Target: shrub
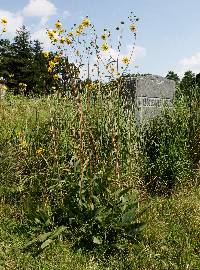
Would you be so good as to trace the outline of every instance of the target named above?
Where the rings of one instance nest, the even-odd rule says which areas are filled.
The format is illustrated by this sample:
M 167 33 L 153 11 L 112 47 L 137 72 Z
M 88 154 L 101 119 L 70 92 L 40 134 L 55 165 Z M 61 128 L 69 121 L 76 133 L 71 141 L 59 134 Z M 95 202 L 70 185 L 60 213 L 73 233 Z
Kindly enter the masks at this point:
M 196 106 L 195 110 L 190 108 L 185 100 L 180 97 L 175 101 L 174 108 L 163 111 L 163 114 L 151 120 L 149 124 L 144 127 L 142 142 L 142 149 L 144 161 L 144 182 L 147 189 L 148 190 L 153 193 L 159 193 L 168 194 L 172 193 L 177 186 L 181 184 L 180 182 L 187 178 L 187 183 L 188 185 L 194 175 L 195 171 L 198 165 L 199 159 L 198 151 L 199 153 L 199 134 L 199 123 L 198 118 L 199 112 Z

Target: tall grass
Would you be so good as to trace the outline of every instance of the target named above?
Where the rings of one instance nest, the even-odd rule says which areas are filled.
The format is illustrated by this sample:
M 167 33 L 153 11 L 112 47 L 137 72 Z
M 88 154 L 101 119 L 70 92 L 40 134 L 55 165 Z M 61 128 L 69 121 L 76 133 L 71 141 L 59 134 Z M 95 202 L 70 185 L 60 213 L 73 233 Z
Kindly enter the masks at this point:
M 12 249 L 3 241 L 3 248 L 9 251 L 9 256 L 2 253 L 3 259 L 8 265 L 16 265 L 24 269 L 32 264 L 36 267 L 45 267 L 51 270 L 53 257 L 57 258 L 55 270 L 63 267 L 60 262 L 67 263 L 73 260 L 72 269 L 82 269 L 92 267 L 99 269 L 160 269 L 170 268 L 179 269 L 199 269 L 198 223 L 199 177 L 198 147 L 199 117 L 198 104 L 190 109 L 186 100 L 180 98 L 176 100 L 173 109 L 165 110 L 162 115 L 150 121 L 147 126 L 139 127 L 135 122 L 133 112 L 127 113 L 117 89 L 113 88 L 110 94 L 106 91 L 90 91 L 86 89 L 77 97 L 62 98 L 58 95 L 45 98 L 31 99 L 20 97 L 7 96 L 1 103 L 0 169 L 1 181 L 0 190 L 2 209 L 15 206 L 11 217 L 18 221 L 12 225 L 11 218 L 6 217 L 0 227 L 2 239 L 12 237 L 13 245 Z M 72 246 L 77 248 L 97 250 L 86 257 L 70 252 Z M 52 248 L 44 251 L 45 263 L 40 255 L 36 259 L 30 256 L 52 244 Z M 110 261 L 104 261 L 108 254 L 114 254 L 117 250 L 123 251 L 119 257 L 110 257 Z M 62 240 L 62 244 L 56 243 L 56 239 Z M 151 194 L 159 195 L 151 199 Z M 25 253 L 19 254 L 19 248 Z M 15 259 L 13 253 L 18 254 Z M 142 234 L 137 234 L 143 229 Z M 27 250 L 33 253 L 24 252 Z
M 199 105 L 198 107 L 199 102 L 197 98 L 190 100 L 193 106 L 189 106 L 188 100 L 185 99 L 184 96 L 180 96 L 175 99 L 173 108 L 165 108 L 161 115 L 151 120 L 142 130 L 141 139 L 142 137 L 141 147 L 144 163 L 143 181 L 148 191 L 155 194 L 171 194 L 178 188 L 198 184 L 198 172 L 200 156 L 199 155 Z
M 126 114 L 120 97 L 115 98 L 118 90 L 113 88 L 113 92 L 108 95 L 101 92 L 90 92 L 86 91 L 80 95 L 79 93 L 72 99 L 64 99 L 57 96 L 46 99 L 45 108 L 43 112 L 43 100 L 35 100 L 31 112 L 36 104 L 35 115 L 31 114 L 29 120 L 28 105 L 24 110 L 24 114 L 13 115 L 8 126 L 7 121 L 10 116 L 10 109 L 9 102 L 13 103 L 12 110 L 22 111 L 21 105 L 24 100 L 17 99 L 3 102 L 1 149 L 1 181 L 2 197 L 4 201 L 15 201 L 21 206 L 24 212 L 39 229 L 52 230 L 56 227 L 65 225 L 67 229 L 76 227 L 76 233 L 80 243 L 87 241 L 88 246 L 117 241 L 119 235 L 132 238 L 134 233 L 140 226 L 137 220 L 137 203 L 131 204 L 136 199 L 134 188 L 138 185 L 139 169 L 137 162 L 138 154 L 133 114 Z M 90 98 L 88 103 L 88 94 Z

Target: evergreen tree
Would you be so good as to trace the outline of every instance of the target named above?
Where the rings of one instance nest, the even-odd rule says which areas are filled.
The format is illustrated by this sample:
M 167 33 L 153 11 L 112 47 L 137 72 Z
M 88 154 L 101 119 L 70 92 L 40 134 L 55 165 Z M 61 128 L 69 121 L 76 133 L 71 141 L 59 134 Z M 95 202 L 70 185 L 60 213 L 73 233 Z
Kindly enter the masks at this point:
M 48 72 L 48 59 L 44 57 L 43 53 L 42 44 L 37 40 L 34 41 L 33 50 L 34 58 L 33 65 L 32 70 L 33 68 L 32 81 L 33 85 L 33 89 L 32 90 L 34 94 L 40 94 L 38 95 L 49 94 L 50 92 L 53 84 L 53 80 L 52 75 L 51 76 Z
M 178 85 L 180 81 L 180 79 L 176 73 L 172 71 L 169 71 L 166 76 L 167 79 L 175 81 L 176 85 Z
M 71 91 L 71 86 L 74 80 L 78 78 L 79 70 L 73 63 L 69 63 L 68 58 L 60 55 L 54 71 L 51 73 L 48 72 L 48 65 L 50 60 L 54 60 L 55 56 L 59 56 L 55 53 L 50 52 L 48 56 L 44 56 L 42 45 L 37 39 L 33 43 L 30 38 L 30 33 L 23 25 L 17 32 L 12 43 L 8 40 L 0 39 L 0 77 L 4 77 L 6 79 L 7 85 L 13 92 L 14 94 L 37 95 L 50 94 L 54 88 L 64 95 L 65 95 L 67 91 Z
M 199 89 L 200 89 L 200 74 L 199 72 L 196 76 L 196 83 Z
M 183 95 L 189 98 L 189 99 L 193 97 L 195 92 L 196 86 L 196 79 L 195 74 L 191 71 L 186 71 L 184 74 L 184 76 L 181 81 L 180 84 L 180 88 Z
M 73 83 L 74 80 L 78 80 L 79 76 L 79 70 L 75 65 L 74 63 L 69 63 L 68 58 L 63 56 L 61 59 L 59 67 L 59 73 L 61 78 L 60 83 L 61 92 L 65 95 L 67 91 L 71 91 L 71 87 Z
M 6 79 L 8 78 L 9 74 L 8 66 L 9 60 L 11 56 L 11 45 L 9 40 L 7 39 L 1 39 L 0 42 L 0 77 L 4 77 Z
M 18 31 L 17 29 L 16 36 L 14 37 L 14 41 L 12 45 L 12 56 L 11 60 L 10 65 L 12 68 L 12 72 L 14 75 L 14 84 L 13 86 L 15 93 L 19 93 L 19 84 L 23 83 L 23 84 L 27 85 L 24 94 L 27 95 L 32 92 L 33 88 L 32 72 L 33 72 L 32 68 L 34 59 L 32 58 L 34 57 L 33 52 L 32 43 L 30 39 L 30 34 L 24 25 Z

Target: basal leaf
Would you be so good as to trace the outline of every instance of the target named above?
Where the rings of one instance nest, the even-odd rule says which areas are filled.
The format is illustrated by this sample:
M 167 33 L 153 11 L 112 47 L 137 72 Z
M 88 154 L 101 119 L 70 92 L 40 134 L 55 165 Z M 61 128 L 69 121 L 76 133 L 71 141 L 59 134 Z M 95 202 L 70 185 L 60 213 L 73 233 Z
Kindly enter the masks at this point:
M 52 239 L 48 239 L 41 245 L 41 249 L 43 249 L 51 244 L 53 241 Z
M 102 244 L 102 239 L 99 237 L 94 236 L 93 238 L 93 242 L 94 244 L 98 244 L 98 245 Z

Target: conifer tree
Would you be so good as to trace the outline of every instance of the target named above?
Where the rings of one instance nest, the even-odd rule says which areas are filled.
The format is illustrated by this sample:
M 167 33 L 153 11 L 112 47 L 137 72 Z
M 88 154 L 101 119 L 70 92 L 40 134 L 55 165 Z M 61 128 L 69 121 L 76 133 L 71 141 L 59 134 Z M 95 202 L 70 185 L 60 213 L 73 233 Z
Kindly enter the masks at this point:
M 50 52 L 48 57 L 44 56 L 42 45 L 38 40 L 31 42 L 30 33 L 23 25 L 19 30 L 16 31 L 16 35 L 12 43 L 8 40 L 0 39 L 0 76 L 7 80 L 6 81 L 8 87 L 14 94 L 35 95 L 39 95 L 50 94 L 55 89 L 64 95 L 71 89 L 72 78 L 78 78 L 79 71 L 73 63 L 69 63 L 68 58 L 61 55 L 55 70 L 53 74 L 48 72 L 49 61 L 53 59 L 58 54 L 56 53 Z M 57 80 L 54 79 L 55 73 L 58 77 Z
M 9 40 L 7 39 L 1 39 L 0 42 L 0 77 L 7 79 L 9 74 L 8 63 L 9 63 L 9 59 L 11 56 L 11 45 Z
M 12 66 L 12 71 L 14 75 L 14 89 L 15 93 L 19 93 L 19 84 L 23 83 L 23 84 L 27 85 L 24 94 L 27 95 L 31 93 L 33 89 L 32 70 L 34 58 L 32 43 L 30 39 L 30 34 L 24 25 L 18 30 L 16 32 L 16 36 L 14 37 L 14 41 L 12 45 L 12 56 L 10 64 L 11 68 Z
M 190 99 L 194 96 L 196 88 L 196 81 L 195 74 L 191 71 L 187 71 L 185 72 L 180 84 L 180 88 L 184 96 L 185 96 Z
M 173 71 L 169 71 L 166 76 L 167 79 L 175 81 L 176 85 L 178 85 L 180 83 L 180 79 L 178 75 L 174 72 Z
M 36 40 L 34 41 L 33 50 L 34 58 L 32 70 L 33 70 L 32 79 L 33 88 L 32 90 L 34 94 L 41 95 L 50 93 L 53 83 L 53 79 L 51 75 L 48 72 L 48 59 L 44 57 L 42 45 L 38 40 Z

